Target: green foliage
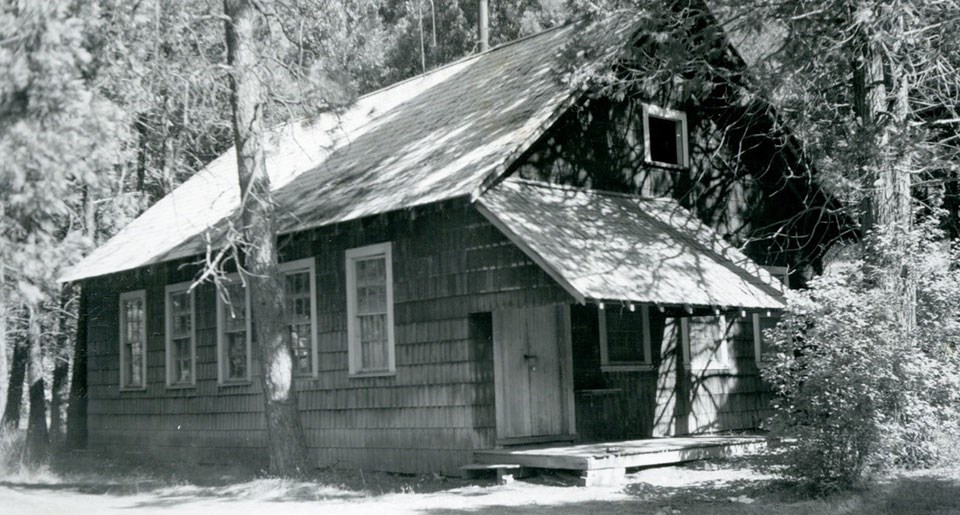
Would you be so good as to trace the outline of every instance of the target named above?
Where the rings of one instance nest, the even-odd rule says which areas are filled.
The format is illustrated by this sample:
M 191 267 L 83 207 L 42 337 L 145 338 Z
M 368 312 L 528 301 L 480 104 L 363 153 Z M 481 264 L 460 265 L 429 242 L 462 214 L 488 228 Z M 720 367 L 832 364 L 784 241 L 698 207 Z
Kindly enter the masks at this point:
M 943 315 L 960 310 L 960 272 L 955 266 L 958 254 L 945 249 L 933 217 L 908 236 L 910 261 L 917 278 L 919 324 L 913 334 L 904 334 L 897 312 L 901 304 L 891 289 L 869 279 L 863 272 L 867 267 L 861 259 L 835 262 L 824 275 L 811 281 L 809 289 L 788 293 L 788 307 L 778 327 L 769 336 L 775 342 L 776 358 L 762 366 L 762 374 L 775 390 L 774 415 L 768 424 L 777 433 L 798 439 L 786 454 L 788 473 L 824 492 L 850 487 L 877 471 L 892 466 L 912 468 L 934 464 L 957 440 L 960 381 L 957 356 L 960 340 L 956 319 Z M 881 236 L 872 248 L 891 254 L 893 237 Z
M 60 1 L 41 4 L 27 3 L 0 12 L 0 96 L 0 201 L 0 276 L 4 287 L 9 288 L 10 299 L 37 305 L 56 293 L 54 277 L 60 266 L 74 261 L 93 242 L 85 228 L 84 209 L 97 209 L 88 202 L 100 192 L 114 188 L 119 165 L 127 158 L 125 116 L 117 106 L 98 92 L 86 79 L 92 60 L 87 44 L 89 34 L 95 30 L 96 9 L 87 10 L 71 2 Z

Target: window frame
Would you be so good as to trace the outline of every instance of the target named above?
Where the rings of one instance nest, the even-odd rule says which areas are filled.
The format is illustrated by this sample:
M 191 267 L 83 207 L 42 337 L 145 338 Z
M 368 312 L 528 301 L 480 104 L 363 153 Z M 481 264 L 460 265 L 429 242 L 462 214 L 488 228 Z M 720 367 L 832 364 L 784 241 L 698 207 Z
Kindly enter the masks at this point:
M 387 376 L 396 375 L 396 346 L 394 322 L 394 299 L 392 247 L 392 241 L 375 244 L 346 250 L 344 258 L 346 277 L 348 368 L 350 378 Z M 358 260 L 383 257 L 385 261 L 386 303 L 387 315 L 387 369 L 367 370 L 362 369 L 362 356 L 357 332 L 354 326 L 354 321 L 357 316 L 356 273 L 354 263 Z
M 712 360 L 706 364 L 696 363 L 692 358 L 692 353 L 690 337 L 690 321 L 691 317 L 681 317 L 681 337 L 683 356 L 683 363 L 688 370 L 692 372 L 723 371 L 731 371 L 734 367 L 734 359 L 731 358 L 730 340 L 727 336 L 727 313 L 721 313 L 713 316 L 716 321 L 717 326 L 721 335 L 720 339 L 711 355 L 715 356 L 718 350 L 722 349 L 723 360 Z
M 147 326 L 147 312 L 146 293 L 144 289 L 120 293 L 118 305 L 119 366 L 119 378 L 118 383 L 120 391 L 146 391 L 148 381 L 147 376 L 147 360 L 148 352 L 146 324 Z M 128 384 L 129 378 L 125 377 L 125 362 L 131 358 L 124 352 L 126 327 L 125 303 L 132 300 L 140 300 L 143 307 L 143 319 L 139 331 L 142 344 L 143 359 L 141 361 L 141 372 L 142 384 L 132 386 Z
M 652 361 L 651 336 L 649 305 L 643 304 L 639 306 L 641 316 L 643 361 L 612 361 L 609 356 L 609 340 L 607 324 L 607 315 L 608 309 L 598 309 L 598 321 L 600 348 L 601 372 L 623 372 L 652 370 L 653 366 Z
M 305 378 L 309 377 L 316 378 L 318 374 L 318 335 L 317 312 L 316 275 L 316 259 L 311 257 L 282 263 L 279 266 L 284 282 L 288 273 L 294 273 L 306 271 L 309 273 L 310 316 L 311 330 L 310 328 L 311 369 L 309 374 L 298 374 L 294 371 L 294 377 Z M 287 326 L 286 319 L 283 326 Z
M 246 377 L 241 379 L 226 379 L 226 360 L 224 360 L 225 335 L 224 331 L 225 327 L 224 310 L 226 305 L 220 291 L 216 291 L 217 349 L 217 377 L 218 385 L 225 386 L 245 385 L 252 383 L 252 326 L 250 290 L 242 282 L 238 273 L 226 275 L 225 280 L 227 284 L 232 284 L 235 280 L 243 286 L 246 318 L 245 318 L 247 362 L 246 367 Z
M 644 149 L 644 162 L 651 165 L 670 168 L 681 169 L 689 167 L 688 125 L 686 113 L 682 111 L 660 107 L 655 105 L 643 103 L 642 108 L 643 137 Z M 681 127 L 680 149 L 678 149 L 679 155 L 679 164 L 656 161 L 652 159 L 651 150 L 651 138 L 649 118 L 650 116 L 679 122 Z
M 763 328 L 765 319 L 775 319 L 777 324 L 782 318 L 782 312 L 777 311 L 775 315 L 764 315 L 761 313 L 753 313 L 754 341 L 754 352 L 755 362 L 757 366 L 764 362 L 774 359 L 775 353 L 771 351 L 764 352 L 764 347 L 770 344 L 764 341 Z
M 192 282 L 182 282 L 166 286 L 164 295 L 165 301 L 165 310 L 164 314 L 165 322 L 165 383 L 167 389 L 177 389 L 192 388 L 196 386 L 197 377 L 196 358 L 196 293 L 190 289 Z M 173 341 L 172 329 L 173 323 L 172 314 L 171 294 L 187 292 L 190 299 L 190 344 L 191 378 L 188 383 L 173 382 L 173 354 L 172 347 Z

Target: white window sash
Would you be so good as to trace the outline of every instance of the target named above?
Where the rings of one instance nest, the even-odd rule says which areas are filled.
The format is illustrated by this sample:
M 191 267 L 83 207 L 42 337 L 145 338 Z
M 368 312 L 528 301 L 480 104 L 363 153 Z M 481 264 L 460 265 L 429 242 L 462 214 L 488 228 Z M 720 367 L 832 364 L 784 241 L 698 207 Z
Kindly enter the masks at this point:
M 192 387 L 196 385 L 196 309 L 194 292 L 189 290 L 193 282 L 185 282 L 165 286 L 165 341 L 166 387 L 171 388 L 179 388 Z M 173 316 L 172 295 L 187 292 L 190 305 L 190 323 L 189 346 L 190 382 L 179 382 L 175 376 L 176 366 L 173 332 Z M 179 360 L 184 360 L 183 356 L 178 356 Z
M 703 372 L 709 370 L 730 370 L 733 366 L 733 361 L 730 354 L 730 341 L 727 335 L 727 316 L 723 313 L 714 316 L 720 335 L 720 339 L 714 341 L 715 346 L 710 351 L 711 358 L 705 363 L 699 358 L 694 361 L 692 355 L 690 332 L 690 319 L 686 317 L 681 318 L 681 332 L 683 356 L 683 363 L 691 370 L 695 372 Z
M 251 381 L 252 373 L 252 343 L 251 305 L 249 288 L 244 287 L 245 318 L 244 322 L 245 328 L 246 360 L 245 378 L 231 378 L 227 377 L 228 367 L 228 362 L 226 358 L 227 345 L 226 324 L 226 317 L 225 310 L 227 306 L 223 299 L 220 291 L 216 291 L 217 329 L 217 362 L 218 384 L 225 385 L 245 384 Z M 225 279 L 227 284 L 240 283 L 240 274 L 229 274 Z
M 310 336 L 310 377 L 317 377 L 319 367 L 318 358 L 318 335 L 317 312 L 316 275 L 316 266 L 314 258 L 307 258 L 286 262 L 280 264 L 280 270 L 284 276 L 282 280 L 286 280 L 286 275 L 290 274 L 307 272 L 309 284 Z M 303 377 L 302 373 L 299 377 Z
M 393 299 L 392 246 L 390 242 L 346 250 L 345 255 L 347 302 L 348 364 L 350 376 L 359 377 L 391 375 L 396 374 L 395 353 L 394 307 Z M 359 318 L 359 310 L 357 294 L 356 261 L 383 257 L 385 269 L 386 305 L 387 359 L 387 365 L 386 369 L 364 370 L 362 364 L 362 347 L 357 322 Z
M 147 348 L 146 333 L 147 311 L 145 289 L 121 293 L 119 300 L 119 356 L 120 360 L 119 381 L 119 389 L 124 390 L 145 390 L 147 383 Z M 128 302 L 140 301 L 142 308 L 142 316 L 138 333 L 141 350 L 141 384 L 131 385 L 129 383 L 131 378 L 126 376 L 132 356 L 127 355 L 126 348 L 128 342 L 127 337 L 127 323 L 126 306 Z
M 642 342 L 643 362 L 612 361 L 609 356 L 609 346 L 607 316 L 607 309 L 598 309 L 598 325 L 600 345 L 601 370 L 605 372 L 632 371 L 649 370 L 652 364 L 651 331 L 650 327 L 649 306 L 643 303 L 640 307 L 642 328 Z
M 644 161 L 648 163 L 662 166 L 685 167 L 689 167 L 689 161 L 687 119 L 686 113 L 676 110 L 661 107 L 649 104 L 641 104 L 642 108 L 642 113 L 644 148 Z M 680 123 L 680 138 L 678 142 L 679 164 L 665 163 L 653 160 L 651 154 L 651 145 L 649 117 L 650 115 L 660 118 L 671 120 Z

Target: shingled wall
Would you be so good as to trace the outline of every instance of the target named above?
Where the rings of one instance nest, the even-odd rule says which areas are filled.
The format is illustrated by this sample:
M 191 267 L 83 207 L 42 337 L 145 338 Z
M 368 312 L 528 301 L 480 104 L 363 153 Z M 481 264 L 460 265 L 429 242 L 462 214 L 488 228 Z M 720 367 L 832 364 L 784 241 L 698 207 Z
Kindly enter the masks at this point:
M 483 317 L 470 316 L 499 308 L 570 301 L 569 296 L 466 202 L 459 199 L 425 209 L 379 216 L 295 234 L 281 241 L 282 261 L 316 258 L 319 366 L 318 378 L 296 380 L 306 436 L 319 464 L 405 472 L 443 471 L 450 473 L 471 460 L 473 449 L 494 447 L 495 429 L 492 347 Z M 265 434 L 259 371 L 254 360 L 252 383 L 238 386 L 217 385 L 215 291 L 211 285 L 200 286 L 195 293 L 197 337 L 197 387 L 169 390 L 164 384 L 164 285 L 190 280 L 196 270 L 195 264 L 180 262 L 86 281 L 83 290 L 89 305 L 88 360 L 90 445 L 95 448 L 148 453 L 159 457 L 217 462 L 238 459 L 263 460 Z M 350 379 L 347 368 L 346 309 L 344 249 L 392 240 L 396 337 L 396 376 Z M 147 387 L 145 391 L 118 391 L 118 300 L 121 292 L 145 289 L 147 302 Z
M 694 355 L 708 348 L 713 342 L 706 337 L 706 327 L 718 321 L 712 316 L 693 316 L 682 311 L 670 310 L 662 314 L 651 308 L 651 347 L 653 363 L 647 370 L 601 370 L 597 331 L 597 311 L 595 306 L 574 306 L 573 340 L 577 433 L 583 441 L 598 441 L 759 429 L 762 420 L 770 414 L 771 391 L 760 378 L 755 358 L 751 318 L 738 319 L 735 312 L 727 314 L 731 326 L 728 335 L 729 361 L 722 366 L 699 367 L 682 361 L 680 320 L 685 317 L 690 325 L 690 346 Z

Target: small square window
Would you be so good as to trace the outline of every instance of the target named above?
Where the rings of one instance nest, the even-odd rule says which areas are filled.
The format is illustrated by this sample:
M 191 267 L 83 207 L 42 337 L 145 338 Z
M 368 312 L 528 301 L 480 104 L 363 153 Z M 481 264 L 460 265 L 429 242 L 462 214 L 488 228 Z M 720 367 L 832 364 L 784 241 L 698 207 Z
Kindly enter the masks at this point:
M 647 304 L 631 310 L 628 306 L 608 307 L 599 311 L 599 326 L 601 353 L 601 367 L 606 371 L 623 370 L 631 368 L 645 368 L 651 364 L 651 336 L 649 322 L 649 312 Z
M 351 375 L 389 375 L 395 373 L 395 352 L 393 307 L 392 254 L 390 242 L 346 250 L 346 261 L 348 332 L 348 350 L 349 370 Z
M 192 283 L 189 282 L 166 286 L 166 308 L 165 312 L 166 324 L 165 336 L 166 346 L 166 383 L 168 387 L 185 387 L 194 386 L 196 381 L 195 372 L 195 313 L 193 297 L 193 292 L 189 289 Z
M 688 167 L 687 123 L 686 114 L 680 111 L 673 110 L 645 104 L 643 108 L 643 124 L 645 161 L 652 164 L 676 167 Z
M 120 341 L 120 389 L 144 389 L 146 385 L 146 311 L 145 290 L 127 292 L 120 295 L 119 317 Z

